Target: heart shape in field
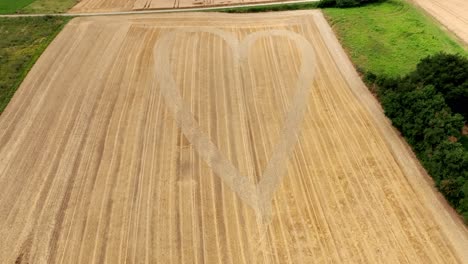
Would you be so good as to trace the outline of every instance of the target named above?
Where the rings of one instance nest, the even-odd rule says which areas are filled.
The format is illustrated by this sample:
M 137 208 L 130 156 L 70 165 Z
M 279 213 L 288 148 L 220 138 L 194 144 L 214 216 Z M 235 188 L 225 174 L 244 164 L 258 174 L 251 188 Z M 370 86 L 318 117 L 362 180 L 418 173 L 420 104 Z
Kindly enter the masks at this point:
M 156 75 L 160 85 L 161 93 L 167 105 L 175 120 L 185 136 L 200 156 L 223 182 L 233 191 L 237 194 L 240 199 L 254 209 L 258 217 L 265 223 L 269 223 L 271 219 L 271 204 L 273 195 L 286 171 L 287 167 L 288 157 L 293 150 L 298 138 L 298 134 L 307 106 L 310 86 L 314 78 L 315 70 L 315 56 L 314 49 L 304 37 L 296 33 L 286 30 L 274 30 L 260 31 L 249 34 L 240 42 L 235 35 L 215 28 L 184 28 L 175 30 L 164 35 L 157 42 L 154 49 L 154 60 L 156 67 Z M 233 53 L 235 67 L 238 76 L 242 66 L 246 61 L 251 46 L 260 38 L 274 36 L 286 37 L 295 42 L 300 51 L 302 62 L 296 86 L 296 90 L 293 96 L 290 108 L 287 112 L 285 122 L 282 128 L 279 141 L 273 150 L 272 155 L 258 184 L 251 183 L 248 178 L 242 175 L 236 167 L 222 154 L 218 148 L 201 129 L 190 110 L 184 103 L 168 65 L 171 63 L 168 52 L 174 43 L 176 34 L 185 33 L 200 33 L 203 32 L 213 34 L 223 39 L 230 47 Z M 235 77 L 240 81 L 240 76 Z

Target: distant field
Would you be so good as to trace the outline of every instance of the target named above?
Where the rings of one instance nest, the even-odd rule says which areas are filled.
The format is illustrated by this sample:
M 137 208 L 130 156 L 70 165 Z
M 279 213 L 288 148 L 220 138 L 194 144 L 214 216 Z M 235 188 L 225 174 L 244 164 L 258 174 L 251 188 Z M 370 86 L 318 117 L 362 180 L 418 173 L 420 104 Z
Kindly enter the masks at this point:
M 67 11 L 75 5 L 78 1 L 76 0 L 36 0 L 21 10 L 22 13 L 62 13 Z
M 113 1 L 105 0 L 81 0 L 78 4 L 73 7 L 70 12 L 84 13 L 97 12 L 124 11 L 136 10 L 159 9 L 184 8 L 197 8 L 215 6 L 224 6 L 236 13 L 249 12 L 257 12 L 269 10 L 273 11 L 277 11 L 289 9 L 309 9 L 311 5 L 315 7 L 315 3 L 304 3 L 287 7 L 283 6 L 267 7 L 269 6 L 253 8 L 248 7 L 238 8 L 232 7 L 232 9 L 228 6 L 236 5 L 251 4 L 269 2 L 288 1 L 286 0 L 111 0 Z
M 39 17 L 35 18 L 0 18 L 0 114 L 8 103 L 25 76 L 43 51 L 68 20 L 67 18 L 55 17 Z
M 436 24 L 432 19 L 423 14 L 421 10 L 401 0 L 390 0 L 384 3 L 372 4 L 363 7 L 340 9 L 335 8 L 323 9 L 334 30 L 338 35 L 342 44 L 345 48 L 355 64 L 360 70 L 371 71 L 378 74 L 397 75 L 405 74 L 414 69 L 418 61 L 425 56 L 442 51 L 450 53 L 466 53 L 462 47 Z
M 0 3 L 0 14 L 6 14 L 17 13 L 15 12 L 23 8 L 33 2 L 35 0 L 1 0 Z
M 65 12 L 76 4 L 78 0 L 1 0 L 0 5 L 0 14 L 26 13 L 61 13 Z

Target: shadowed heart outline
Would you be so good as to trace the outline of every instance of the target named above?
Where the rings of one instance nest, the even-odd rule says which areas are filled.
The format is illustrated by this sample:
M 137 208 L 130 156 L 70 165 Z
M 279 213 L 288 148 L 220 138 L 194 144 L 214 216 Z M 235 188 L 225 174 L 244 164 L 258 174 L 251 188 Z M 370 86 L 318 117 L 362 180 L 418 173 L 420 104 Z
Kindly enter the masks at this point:
M 176 122 L 187 139 L 201 157 L 214 172 L 240 199 L 251 207 L 262 222 L 267 224 L 271 221 L 272 215 L 271 205 L 274 193 L 281 182 L 282 177 L 286 174 L 288 158 L 297 143 L 299 129 L 304 117 L 308 102 L 309 90 L 315 75 L 315 56 L 314 49 L 306 38 L 296 33 L 286 30 L 271 30 L 252 32 L 240 42 L 233 34 L 214 28 L 186 28 L 175 30 L 167 33 L 158 40 L 154 48 L 154 59 L 157 79 L 160 85 L 161 93 Z M 240 174 L 237 168 L 222 154 L 218 148 L 200 128 L 189 108 L 185 105 L 169 67 L 171 63 L 168 52 L 174 43 L 177 34 L 186 33 L 204 33 L 213 34 L 223 39 L 230 47 L 233 53 L 236 86 L 242 85 L 240 75 L 242 65 L 247 61 L 250 48 L 259 38 L 275 36 L 286 37 L 295 42 L 300 51 L 302 60 L 295 91 L 281 131 L 279 142 L 275 146 L 271 156 L 258 184 L 251 183 L 248 178 Z

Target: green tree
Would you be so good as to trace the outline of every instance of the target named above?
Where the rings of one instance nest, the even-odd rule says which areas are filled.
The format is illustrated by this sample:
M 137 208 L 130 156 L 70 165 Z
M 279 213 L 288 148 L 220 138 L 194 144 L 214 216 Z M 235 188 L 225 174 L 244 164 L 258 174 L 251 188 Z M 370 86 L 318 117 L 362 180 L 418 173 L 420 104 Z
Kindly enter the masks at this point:
M 466 190 L 464 190 L 468 177 L 468 154 L 460 143 L 446 140 L 440 143 L 432 154 L 427 156 L 424 162 L 428 171 L 434 178 L 436 184 L 447 199 L 452 204 L 456 207 L 458 207 L 466 196 Z
M 324 7 L 351 7 L 358 6 L 369 3 L 374 2 L 380 2 L 385 0 L 321 0 L 318 6 L 323 8 Z
M 410 75 L 412 82 L 424 85 L 433 85 L 438 92 L 442 93 L 447 103 L 452 110 L 454 112 L 462 114 L 467 121 L 468 119 L 468 60 L 467 58 L 457 54 L 451 54 L 439 53 L 432 56 L 422 59 L 418 65 L 416 70 Z
M 450 109 L 446 104 L 443 96 L 435 90 L 434 86 L 427 86 L 418 88 L 416 85 L 411 85 L 407 82 L 403 82 L 401 85 L 385 91 L 381 97 L 381 101 L 386 113 L 392 120 L 393 125 L 399 129 L 411 145 L 416 148 L 416 151 L 424 151 L 429 148 L 431 150 L 441 142 L 451 137 L 460 138 L 460 132 L 464 122 L 462 116 L 457 114 L 453 115 Z
M 455 112 L 463 113 L 468 107 L 467 87 L 468 71 L 466 59 L 456 55 L 439 54 L 420 61 L 416 71 L 406 76 L 395 78 L 389 78 L 372 74 L 366 74 L 366 80 L 373 83 L 386 115 L 391 119 L 394 126 L 399 129 L 401 133 L 412 147 L 428 172 L 433 178 L 437 187 L 446 198 L 465 218 L 468 223 L 468 152 L 460 142 L 462 129 L 465 122 L 464 116 Z

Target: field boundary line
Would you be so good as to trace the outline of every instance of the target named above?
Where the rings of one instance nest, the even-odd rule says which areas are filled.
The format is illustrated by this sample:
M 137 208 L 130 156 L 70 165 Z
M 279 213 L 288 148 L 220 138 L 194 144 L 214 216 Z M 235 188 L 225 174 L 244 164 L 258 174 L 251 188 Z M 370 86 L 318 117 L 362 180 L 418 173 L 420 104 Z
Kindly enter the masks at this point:
M 363 107 L 367 110 L 374 121 L 378 131 L 382 133 L 386 143 L 390 149 L 394 158 L 411 185 L 418 188 L 413 188 L 415 192 L 425 203 L 440 226 L 443 226 L 450 232 L 445 234 L 453 247 L 457 248 L 457 252 L 462 252 L 462 255 L 457 255 L 464 263 L 468 262 L 468 251 L 465 250 L 468 246 L 468 238 L 465 232 L 459 232 L 459 230 L 467 230 L 466 226 L 441 195 L 431 184 L 431 179 L 414 155 L 411 149 L 404 140 L 398 133 L 384 113 L 380 104 L 362 81 L 350 60 L 340 44 L 336 36 L 324 17 L 321 12 L 315 16 L 315 22 L 320 26 L 318 27 L 324 40 L 328 43 L 328 49 L 336 64 L 355 97 L 362 103 Z

